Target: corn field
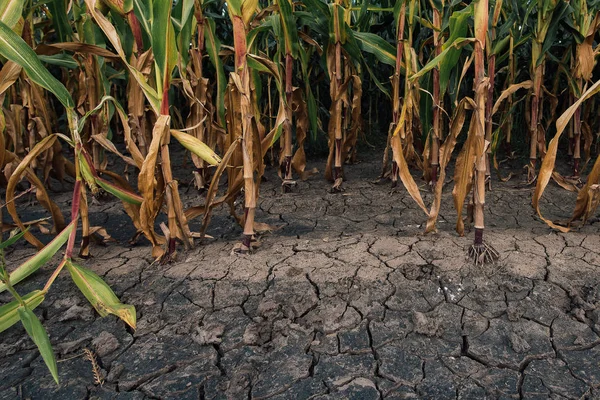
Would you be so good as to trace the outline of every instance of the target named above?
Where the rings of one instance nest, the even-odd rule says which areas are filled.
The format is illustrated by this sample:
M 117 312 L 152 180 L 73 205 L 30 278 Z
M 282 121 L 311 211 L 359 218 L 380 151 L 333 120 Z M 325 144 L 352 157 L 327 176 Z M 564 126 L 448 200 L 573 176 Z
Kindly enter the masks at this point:
M 215 207 L 226 206 L 244 232 L 234 252 L 252 253 L 259 233 L 269 228 L 255 218 L 262 178 L 269 158 L 277 165 L 283 193 L 296 190 L 296 180 L 328 179 L 333 193 L 344 191 L 345 166 L 361 158 L 359 143 L 380 135 L 386 143 L 381 155 L 380 182 L 396 187 L 399 181 L 424 213 L 425 233 L 435 232 L 445 184 L 451 177 L 457 235 L 465 235 L 465 223 L 474 226 L 474 240 L 467 253 L 476 263 L 491 262 L 498 256 L 491 243 L 484 241 L 485 195 L 499 175 L 499 157 L 526 157 L 527 184 L 533 188 L 532 205 L 542 222 L 564 233 L 593 217 L 600 200 L 600 160 L 597 147 L 600 122 L 597 101 L 600 84 L 596 63 L 600 25 L 600 0 L 475 0 L 388 0 L 353 2 L 346 0 L 231 0 L 226 2 L 211 0 L 0 0 L 0 183 L 5 193 L 3 231 L 13 232 L 1 249 L 22 238 L 38 249 L 36 255 L 10 272 L 2 262 L 0 291 L 9 290 L 16 300 L 0 308 L 0 332 L 21 320 L 56 380 L 56 366 L 45 330 L 31 310 L 41 303 L 58 274 L 66 267 L 78 287 L 101 315 L 114 314 L 135 328 L 134 306 L 121 304 L 110 288 L 93 272 L 77 264 L 75 257 L 90 257 L 90 239 L 104 228 L 90 226 L 88 200 L 102 195 L 117 197 L 138 233 L 150 242 L 152 257 L 166 263 L 174 258 L 178 248 L 190 249 L 204 240 Z M 571 218 L 560 224 L 543 217 L 539 203 L 550 180 L 578 194 Z M 53 240 L 46 244 L 39 238 L 40 222 L 21 219 L 18 198 L 31 192 L 51 218 Z M 21 297 L 13 286 L 48 262 L 64 246 L 64 256 L 44 288 Z M 191 160 L 185 170 L 198 192 L 196 205 L 185 208 L 181 200 L 179 182 L 174 178 L 172 156 L 184 151 Z M 61 210 L 52 199 L 51 182 L 73 190 L 71 210 Z M 329 153 L 320 173 L 307 169 L 307 157 L 326 142 Z M 425 181 L 433 193 L 433 202 L 425 205 L 417 181 Z M 564 177 L 555 170 L 556 159 L 569 161 L 573 173 Z M 192 219 L 200 222 L 198 232 L 189 228 Z M 167 223 L 157 223 L 163 213 Z

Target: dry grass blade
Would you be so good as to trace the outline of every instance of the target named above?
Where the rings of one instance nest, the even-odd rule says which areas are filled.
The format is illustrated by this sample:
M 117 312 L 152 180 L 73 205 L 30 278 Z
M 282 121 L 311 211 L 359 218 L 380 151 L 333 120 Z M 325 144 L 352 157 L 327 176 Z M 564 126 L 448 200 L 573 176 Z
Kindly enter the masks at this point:
M 126 156 L 119 152 L 113 143 L 107 138 L 103 135 L 99 134 L 95 134 L 90 137 L 99 144 L 105 149 L 115 154 L 128 164 L 132 166 L 137 167 L 137 163 L 130 157 Z
M 82 351 L 84 351 L 84 358 L 90 362 L 92 371 L 94 378 L 94 385 L 103 385 L 104 379 L 102 376 L 101 370 L 97 361 L 95 353 L 91 350 L 86 348 Z

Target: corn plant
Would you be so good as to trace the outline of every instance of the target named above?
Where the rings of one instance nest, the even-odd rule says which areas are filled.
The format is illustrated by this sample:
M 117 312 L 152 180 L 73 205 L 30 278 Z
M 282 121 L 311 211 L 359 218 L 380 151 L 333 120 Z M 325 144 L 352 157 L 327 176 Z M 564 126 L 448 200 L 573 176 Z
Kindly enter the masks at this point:
M 90 239 L 100 227 L 91 227 L 87 199 L 105 193 L 119 198 L 139 237 L 144 236 L 152 245 L 152 256 L 165 262 L 175 258 L 178 243 L 191 249 L 196 238 L 205 238 L 214 208 L 225 204 L 243 231 L 236 251 L 252 252 L 260 233 L 270 227 L 255 220 L 267 153 L 279 151 L 278 167 L 284 192 L 315 172 L 306 170 L 306 148 L 327 140 L 329 154 L 323 170 L 335 193 L 343 190 L 344 166 L 362 157 L 357 146 L 366 133 L 376 135 L 378 122 L 387 134 L 381 177 L 389 177 L 396 191 L 399 180 L 425 214 L 427 232 L 436 231 L 448 166 L 454 162 L 453 202 L 457 212 L 456 231 L 462 236 L 473 222 L 475 240 L 470 252 L 475 261 L 490 261 L 497 255 L 483 239 L 486 183 L 492 181 L 491 167 L 498 169 L 498 153 L 512 158 L 519 150 L 519 142 L 529 141 L 528 183 L 536 182 L 537 158 L 543 158 L 533 202 L 536 208 L 549 178 L 580 196 L 571 223 L 591 217 L 597 203 L 595 164 L 584 182 L 599 120 L 591 90 L 597 74 L 595 45 L 600 22 L 598 1 L 422 1 L 413 0 L 352 2 L 344 0 L 273 1 L 241 0 L 226 3 L 207 0 L 155 1 L 84 0 L 43 2 L 18 0 L 0 3 L 3 45 L 0 74 L 0 126 L 2 146 L 0 183 L 6 190 L 7 212 L 28 242 L 42 250 L 44 243 L 25 227 L 14 200 L 19 182 L 27 179 L 38 201 L 52 216 L 52 233 L 59 235 L 70 225 L 51 196 L 50 183 L 66 187 L 70 176 L 76 183 L 77 213 L 72 214 L 82 228 L 79 256 L 90 256 Z M 171 158 L 178 142 L 194 164 L 187 176 L 198 190 L 197 204 L 184 209 Z M 564 152 L 573 159 L 573 177 L 563 177 L 553 169 L 563 129 L 570 138 Z M 413 169 L 419 169 L 434 194 L 430 204 L 425 204 Z M 363 131 L 363 92 L 369 92 L 369 128 Z M 527 135 L 516 135 L 515 118 L 526 120 Z M 190 220 L 201 219 L 200 232 L 192 232 Z M 108 161 L 117 157 L 124 170 L 117 170 Z M 163 212 L 169 223 L 159 227 L 156 221 Z M 546 146 L 546 135 L 553 133 L 557 139 Z M 66 144 L 73 150 L 73 157 L 65 156 Z M 389 111 L 377 106 L 389 100 Z M 117 150 L 122 139 L 126 150 Z

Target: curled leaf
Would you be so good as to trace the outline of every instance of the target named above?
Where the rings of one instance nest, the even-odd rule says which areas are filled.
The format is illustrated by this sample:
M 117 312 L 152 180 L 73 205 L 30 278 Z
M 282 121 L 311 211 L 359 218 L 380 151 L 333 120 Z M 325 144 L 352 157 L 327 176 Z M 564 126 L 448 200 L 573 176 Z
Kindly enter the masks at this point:
M 109 286 L 96 274 L 92 271 L 86 268 L 76 264 L 69 260 L 66 265 L 74 282 L 91 304 L 102 317 L 112 314 L 118 317 L 134 329 L 136 328 L 136 313 L 133 305 L 122 304 Z

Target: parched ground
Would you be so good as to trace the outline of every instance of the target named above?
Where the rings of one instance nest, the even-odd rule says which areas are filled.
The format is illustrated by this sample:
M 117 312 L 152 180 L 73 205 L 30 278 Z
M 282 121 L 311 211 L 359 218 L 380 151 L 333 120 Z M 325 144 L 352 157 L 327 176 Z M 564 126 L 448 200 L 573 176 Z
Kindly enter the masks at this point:
M 177 262 L 166 266 L 151 263 L 148 245 L 129 246 L 126 239 L 134 233 L 118 202 L 104 200 L 91 206 L 93 225 L 104 225 L 119 242 L 92 249 L 94 257 L 84 263 L 108 281 L 122 301 L 136 306 L 139 326 L 135 333 L 114 317 L 99 318 L 65 273 L 59 277 L 44 303 L 36 309 L 49 333 L 59 360 L 60 386 L 54 384 L 39 355 L 19 324 L 0 334 L 0 398 L 65 399 L 225 399 L 402 399 L 406 398 L 451 399 L 564 399 L 600 398 L 600 237 L 597 223 L 567 234 L 553 232 L 535 217 L 530 205 L 531 188 L 519 188 L 515 180 L 495 184 L 486 205 L 487 240 L 501 253 L 498 264 L 476 267 L 464 258 L 473 233 L 462 239 L 453 232 L 455 217 L 449 192 L 442 210 L 438 234 L 422 235 L 425 216 L 403 189 L 391 194 L 389 186 L 370 183 L 378 176 L 379 162 L 347 166 L 346 192 L 332 195 L 320 175 L 300 184 L 295 193 L 281 194 L 277 177 L 271 172 L 262 190 L 259 220 L 281 228 L 261 238 L 263 246 L 254 255 L 231 256 L 231 249 L 241 232 L 224 210 L 218 209 L 208 232 L 215 238 L 186 253 L 181 251 Z M 550 215 L 566 217 L 571 211 L 575 196 L 551 184 L 542 206 Z M 17 287 L 22 293 L 41 287 L 52 271 L 53 263 Z M 96 386 L 90 362 L 81 357 L 84 347 L 95 351 L 105 383 Z M 16 265 L 35 251 L 21 246 L 8 255 L 9 265 Z M 191 190 L 183 196 L 187 205 L 198 203 Z M 68 193 L 60 196 L 64 209 L 68 209 Z M 0 304 L 11 300 L 3 292 Z

